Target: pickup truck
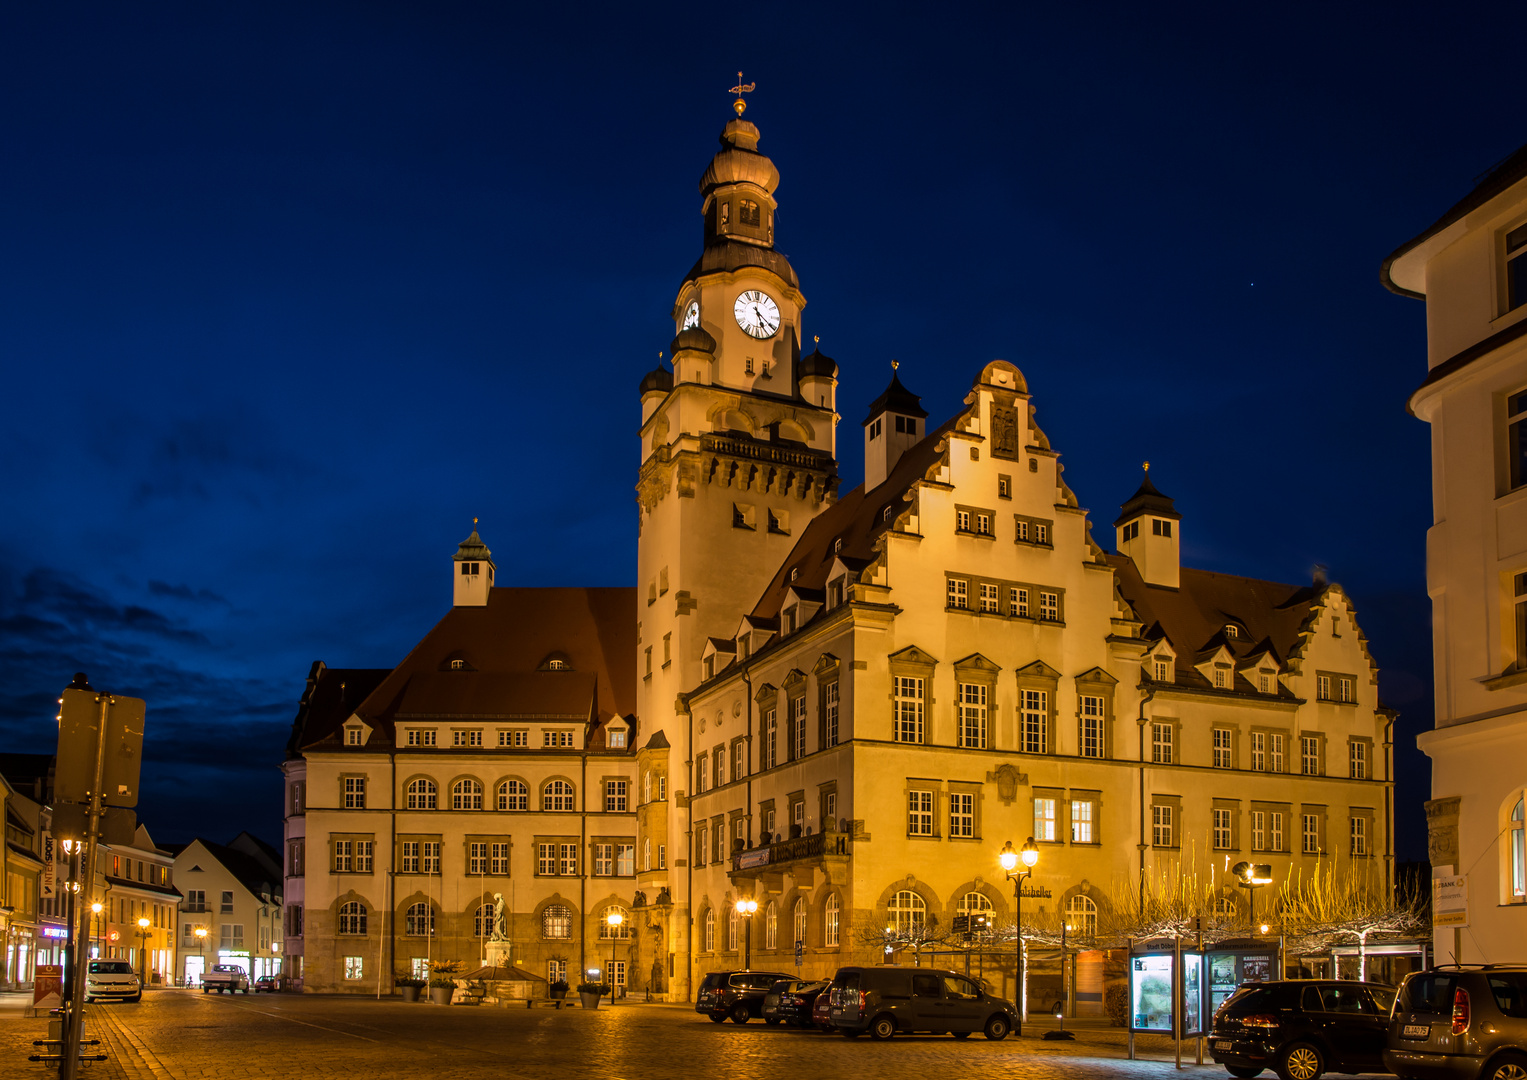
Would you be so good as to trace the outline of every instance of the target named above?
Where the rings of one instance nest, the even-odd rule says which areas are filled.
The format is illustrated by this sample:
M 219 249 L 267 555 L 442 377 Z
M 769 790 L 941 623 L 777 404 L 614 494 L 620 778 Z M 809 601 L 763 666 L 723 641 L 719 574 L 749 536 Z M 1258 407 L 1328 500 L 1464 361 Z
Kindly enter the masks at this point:
M 203 974 L 201 981 L 203 994 L 215 989 L 218 993 L 241 991 L 247 995 L 250 991 L 250 984 L 247 974 L 243 968 L 237 965 L 223 964 L 214 966 L 210 971 Z

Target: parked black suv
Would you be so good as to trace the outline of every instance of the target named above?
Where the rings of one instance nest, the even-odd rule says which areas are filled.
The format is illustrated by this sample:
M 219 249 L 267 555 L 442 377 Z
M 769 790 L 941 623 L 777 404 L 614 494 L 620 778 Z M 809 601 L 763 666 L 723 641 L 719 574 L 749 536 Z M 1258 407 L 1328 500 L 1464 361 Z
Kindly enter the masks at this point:
M 730 1017 L 735 1023 L 744 1024 L 752 1017 L 760 1016 L 764 997 L 775 982 L 793 978 L 785 973 L 764 971 L 721 971 L 708 973 L 701 983 L 694 1010 L 708 1016 L 714 1022 L 721 1023 Z
M 1421 1080 L 1527 1080 L 1527 967 L 1517 966 L 1449 966 L 1411 974 L 1403 983 L 1392 1015 L 1384 1057 L 1385 1065 L 1403 1079 Z
M 1251 1078 L 1271 1066 L 1282 1080 L 1315 1080 L 1327 1071 L 1350 1073 L 1384 1071 L 1383 1054 L 1395 989 L 1378 983 L 1300 980 L 1252 984 L 1242 987 L 1218 1009 L 1208 1040 L 1212 1057 L 1235 1077 Z
M 831 985 L 830 1013 L 833 1024 L 845 1037 L 854 1038 L 867 1031 L 875 1039 L 888 1039 L 900 1032 L 922 1031 L 953 1034 L 955 1038 L 965 1038 L 979 1030 L 990 1040 L 1004 1039 L 1019 1019 L 1013 1004 L 989 994 L 981 983 L 951 970 L 886 966 L 840 968 Z

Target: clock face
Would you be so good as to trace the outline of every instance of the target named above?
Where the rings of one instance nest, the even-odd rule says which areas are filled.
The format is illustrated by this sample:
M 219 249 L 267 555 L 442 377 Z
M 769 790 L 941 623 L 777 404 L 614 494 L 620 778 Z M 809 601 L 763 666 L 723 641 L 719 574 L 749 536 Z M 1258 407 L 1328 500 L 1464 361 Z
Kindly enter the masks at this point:
M 699 326 L 699 308 L 697 302 L 691 301 L 685 312 L 680 331 Z
M 747 334 L 758 339 L 766 339 L 773 336 L 780 327 L 780 314 L 776 302 L 766 294 L 757 290 L 747 290 L 739 296 L 734 306 L 734 314 L 739 327 Z

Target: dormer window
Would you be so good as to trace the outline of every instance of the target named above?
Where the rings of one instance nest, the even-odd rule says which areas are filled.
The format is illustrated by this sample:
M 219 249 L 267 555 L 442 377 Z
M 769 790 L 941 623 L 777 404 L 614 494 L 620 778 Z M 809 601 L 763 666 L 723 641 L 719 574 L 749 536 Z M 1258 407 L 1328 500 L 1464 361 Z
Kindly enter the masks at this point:
M 346 729 L 346 734 L 345 743 L 349 746 L 360 746 L 363 742 L 363 733 L 361 728 L 357 727 L 351 727 Z
M 703 668 L 704 678 L 708 680 L 714 677 L 715 669 L 715 661 L 714 657 L 706 657 L 703 662 Z
M 794 606 L 785 610 L 783 617 L 782 629 L 784 634 L 789 634 L 795 632 L 798 608 Z
M 1154 661 L 1153 667 L 1154 671 L 1154 680 L 1158 682 L 1167 682 L 1173 679 L 1173 663 L 1169 657 L 1157 656 Z
M 1240 637 L 1240 632 L 1238 627 L 1234 624 L 1226 624 L 1224 627 L 1224 634 L 1227 639 L 1236 639 Z
M 465 661 L 460 659 L 450 661 L 450 666 L 451 670 L 465 670 Z
M 799 569 L 797 568 L 792 568 L 790 572 L 790 581 L 794 582 L 798 579 Z
M 625 728 L 609 729 L 607 743 L 610 748 L 625 748 L 627 733 Z
M 841 551 L 843 540 L 840 538 L 834 540 L 833 551 L 835 555 Z
M 827 592 L 827 608 L 832 609 L 842 604 L 844 597 L 844 578 L 840 576 L 829 581 Z
M 566 660 L 560 659 L 553 659 L 548 662 L 547 666 L 548 670 L 558 671 L 567 670 L 571 667 Z
M 1258 691 L 1265 694 L 1271 692 L 1272 679 L 1269 671 L 1264 670 L 1259 672 L 1258 677 Z

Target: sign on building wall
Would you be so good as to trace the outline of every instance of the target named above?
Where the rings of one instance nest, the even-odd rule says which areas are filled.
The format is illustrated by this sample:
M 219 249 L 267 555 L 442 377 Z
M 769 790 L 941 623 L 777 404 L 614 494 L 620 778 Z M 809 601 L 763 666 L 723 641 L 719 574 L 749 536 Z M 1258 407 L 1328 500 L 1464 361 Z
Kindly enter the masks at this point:
M 1467 879 L 1466 875 L 1433 878 L 1433 928 L 1461 928 L 1469 926 L 1467 907 Z

